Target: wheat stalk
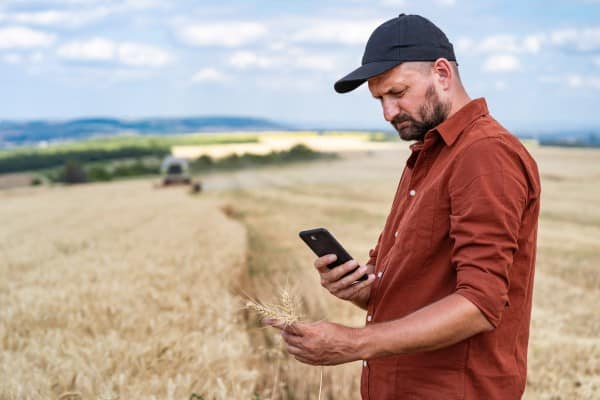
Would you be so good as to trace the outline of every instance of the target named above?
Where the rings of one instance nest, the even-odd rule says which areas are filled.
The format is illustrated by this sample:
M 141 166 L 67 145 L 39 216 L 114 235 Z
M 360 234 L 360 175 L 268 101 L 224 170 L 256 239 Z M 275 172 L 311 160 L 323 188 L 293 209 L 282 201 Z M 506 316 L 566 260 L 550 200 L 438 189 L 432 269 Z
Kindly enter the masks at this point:
M 254 311 L 264 318 L 277 320 L 283 322 L 284 326 L 288 326 L 300 320 L 300 317 L 298 311 L 298 303 L 287 287 L 285 287 L 280 290 L 279 297 L 280 304 L 276 304 L 262 303 L 249 297 L 246 304 L 246 308 Z M 323 380 L 324 367 L 320 366 L 320 378 L 318 399 L 321 400 Z
M 262 303 L 262 302 L 249 298 L 246 304 L 246 308 L 254 311 L 262 317 L 275 320 L 282 322 L 286 326 L 290 325 L 300 320 L 297 302 L 288 289 L 284 288 L 280 292 L 279 304 Z

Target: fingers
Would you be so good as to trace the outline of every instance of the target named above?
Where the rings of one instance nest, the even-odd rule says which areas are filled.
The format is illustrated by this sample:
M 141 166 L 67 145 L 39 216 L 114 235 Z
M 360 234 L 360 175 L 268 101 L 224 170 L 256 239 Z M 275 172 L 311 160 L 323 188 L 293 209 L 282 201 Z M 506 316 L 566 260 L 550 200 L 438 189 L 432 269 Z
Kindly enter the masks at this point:
M 321 274 L 322 285 L 325 286 L 325 284 L 336 282 L 342 278 L 345 275 L 353 270 L 359 266 L 359 265 L 355 260 L 351 260 L 347 262 L 330 270 L 329 269 L 325 272 Z
M 337 293 L 341 290 L 354 286 L 357 281 L 367 272 L 367 266 L 361 266 L 352 273 L 338 280 L 330 285 L 329 289 L 331 293 Z
M 336 296 L 343 299 L 347 299 L 355 297 L 358 292 L 367 287 L 371 285 L 375 282 L 375 274 L 369 274 L 367 279 L 340 290 L 336 292 Z
M 301 323 L 295 323 L 287 325 L 278 320 L 272 319 L 263 319 L 263 323 L 271 326 L 277 329 L 281 330 L 281 335 L 286 345 L 287 351 L 297 360 L 305 364 L 316 365 L 315 361 L 308 358 L 308 356 L 303 344 L 304 339 L 302 336 L 302 330 Z
M 301 323 L 296 322 L 291 324 L 286 325 L 283 331 L 286 335 L 292 335 L 300 337 L 304 336 Z
M 315 260 L 314 265 L 319 272 L 322 273 L 329 271 L 330 270 L 326 267 L 330 264 L 336 261 L 338 257 L 334 254 L 329 254 L 324 256 L 320 257 Z
M 297 360 L 303 363 L 313 365 L 318 364 L 313 360 L 309 359 L 306 351 L 302 345 L 302 339 L 296 336 L 284 336 L 285 333 L 281 335 L 283 336 L 286 343 L 287 352 L 292 355 Z
M 277 329 L 281 330 L 285 329 L 286 325 L 283 321 L 275 319 L 267 318 L 265 319 L 263 319 L 262 322 L 263 324 L 271 326 Z
M 303 350 L 299 347 L 288 343 L 287 346 L 287 352 L 292 355 L 296 356 L 301 355 L 303 354 Z
M 283 331 L 282 333 L 282 337 L 284 340 L 288 345 L 292 345 L 297 347 L 301 347 L 301 346 L 303 339 L 301 336 L 296 335 Z
M 300 349 L 294 349 L 290 347 L 288 347 L 288 352 L 293 355 L 295 359 L 303 363 L 311 365 L 317 365 L 318 363 L 313 360 L 310 359 L 305 357 L 305 356 Z M 293 351 L 298 353 L 294 354 Z
M 368 273 L 369 266 L 360 266 L 353 260 L 346 263 L 325 274 L 321 274 L 321 285 L 331 293 L 337 296 L 337 293 L 354 285 L 363 276 Z
M 290 324 L 280 320 L 267 318 L 262 320 L 263 324 L 271 326 L 282 331 L 282 335 L 302 337 L 304 335 L 303 332 L 302 324 L 297 322 Z

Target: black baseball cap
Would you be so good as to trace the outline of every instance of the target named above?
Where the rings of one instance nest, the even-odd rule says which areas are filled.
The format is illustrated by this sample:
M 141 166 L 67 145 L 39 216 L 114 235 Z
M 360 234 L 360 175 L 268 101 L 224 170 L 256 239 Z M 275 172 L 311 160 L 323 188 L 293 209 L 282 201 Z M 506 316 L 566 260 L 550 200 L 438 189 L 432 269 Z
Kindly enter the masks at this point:
M 375 29 L 368 40 L 362 60 L 361 66 L 335 83 L 334 87 L 337 93 L 345 93 L 353 90 L 362 84 L 370 78 L 380 74 L 404 62 L 411 61 L 434 61 L 439 58 L 445 58 L 450 61 L 456 61 L 453 46 L 445 35 L 437 26 L 427 19 L 418 15 L 412 15 L 400 14 L 399 16 L 387 21 Z

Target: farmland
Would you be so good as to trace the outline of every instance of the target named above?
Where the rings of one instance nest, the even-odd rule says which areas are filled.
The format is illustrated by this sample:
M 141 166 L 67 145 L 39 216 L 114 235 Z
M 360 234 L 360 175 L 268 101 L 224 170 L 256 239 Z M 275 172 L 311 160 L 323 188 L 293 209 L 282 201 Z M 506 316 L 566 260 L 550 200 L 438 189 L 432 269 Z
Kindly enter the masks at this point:
M 326 225 L 362 263 L 382 228 L 408 149 L 404 144 L 375 143 L 382 147 L 342 153 L 341 158 L 301 164 L 220 172 L 201 176 L 206 192 L 193 196 L 185 188 L 156 189 L 151 178 L 76 186 L 30 187 L 0 191 L 0 399 L 187 399 L 193 396 L 206 399 L 317 399 L 321 369 L 302 365 L 283 354 L 277 333 L 261 327 L 257 317 L 243 308 L 248 297 L 275 302 L 280 289 L 286 287 L 296 295 L 306 319 L 327 319 L 359 327 L 365 318 L 362 312 L 329 296 L 321 287 L 312 266 L 313 257 L 296 235 L 300 229 Z M 597 311 L 600 298 L 600 150 L 544 148 L 532 146 L 531 150 L 541 169 L 543 190 L 526 400 L 549 399 L 591 399 L 600 396 L 600 317 Z M 323 398 L 358 399 L 360 364 L 324 368 Z
M 192 171 L 199 172 L 216 169 L 233 169 L 242 166 L 279 163 L 320 157 L 310 150 L 325 152 L 383 148 L 387 145 L 381 141 L 389 140 L 392 136 L 381 132 L 301 131 L 285 132 L 280 131 L 258 132 L 212 133 L 161 136 L 143 135 L 118 135 L 71 141 L 46 143 L 42 142 L 35 146 L 0 149 L 0 188 L 18 185 L 39 184 L 44 181 L 69 183 L 102 181 L 152 175 L 158 175 L 163 158 L 170 154 L 176 157 L 182 157 L 192 161 Z M 72 182 L 70 175 L 79 177 Z M 298 145 L 310 147 L 298 149 Z
M 71 159 L 81 162 L 98 162 L 116 160 L 138 159 L 142 157 L 154 157 L 161 158 L 170 153 L 172 146 L 193 145 L 207 147 L 214 145 L 249 143 L 254 143 L 258 141 L 258 136 L 246 133 L 227 134 L 197 134 L 162 136 L 119 135 L 48 144 L 43 142 L 37 146 L 29 146 L 5 149 L 0 150 L 0 173 L 36 171 L 62 166 L 65 161 Z

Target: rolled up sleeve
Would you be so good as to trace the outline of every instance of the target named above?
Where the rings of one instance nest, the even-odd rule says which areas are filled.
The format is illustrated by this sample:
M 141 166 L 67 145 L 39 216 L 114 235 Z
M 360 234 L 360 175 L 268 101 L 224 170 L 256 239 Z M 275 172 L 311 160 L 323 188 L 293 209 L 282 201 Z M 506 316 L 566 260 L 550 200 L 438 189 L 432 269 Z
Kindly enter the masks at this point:
M 487 138 L 474 143 L 466 150 L 457 162 L 454 176 L 449 183 L 451 208 L 450 219 L 450 237 L 453 242 L 451 262 L 457 273 L 456 293 L 464 297 L 474 304 L 495 328 L 500 324 L 504 308 L 508 306 L 511 266 L 513 262 L 513 256 L 518 247 L 518 239 L 522 216 L 526 206 L 528 189 L 527 180 L 519 158 L 502 140 Z

